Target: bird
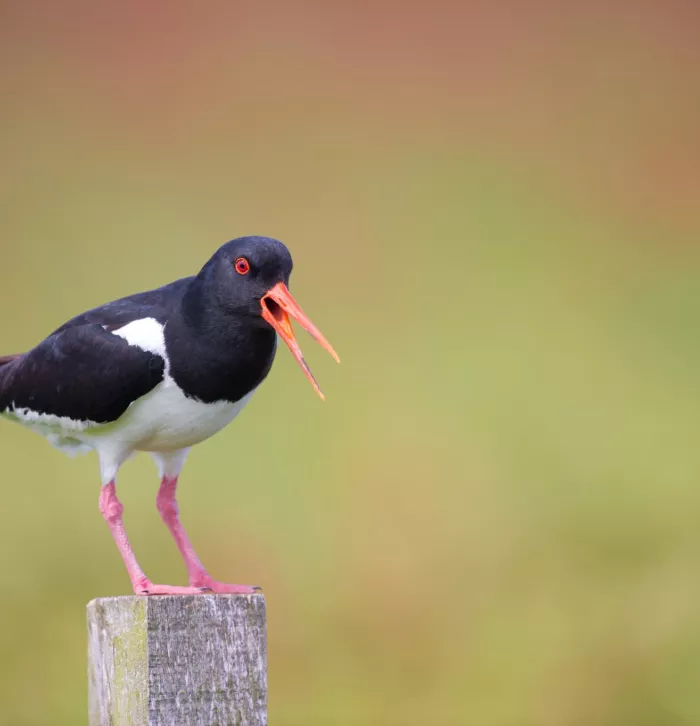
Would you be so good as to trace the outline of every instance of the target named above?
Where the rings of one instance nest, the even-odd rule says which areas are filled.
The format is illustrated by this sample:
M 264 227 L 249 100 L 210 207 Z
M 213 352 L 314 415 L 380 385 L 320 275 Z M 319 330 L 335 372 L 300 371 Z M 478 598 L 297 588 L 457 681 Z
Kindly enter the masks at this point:
M 257 586 L 228 584 L 212 578 L 199 559 L 180 520 L 176 494 L 179 476 L 191 447 L 225 428 L 241 411 L 269 373 L 276 353 L 278 336 L 284 341 L 318 395 L 325 398 L 302 354 L 291 324 L 291 317 L 340 363 L 332 346 L 308 318 L 288 290 L 293 263 L 288 247 L 275 238 L 245 235 L 223 244 L 194 276 L 183 278 L 157 289 L 130 295 L 75 316 L 26 353 L 0 357 L 0 415 L 42 435 L 54 446 L 68 455 L 96 451 L 102 478 L 98 504 L 125 565 L 134 593 L 144 595 L 181 595 L 207 593 L 251 594 L 261 589 Z M 141 569 L 125 531 L 122 505 L 115 491 L 119 466 L 139 451 L 153 456 L 161 479 L 155 503 L 181 554 L 188 573 L 189 586 L 156 585 Z

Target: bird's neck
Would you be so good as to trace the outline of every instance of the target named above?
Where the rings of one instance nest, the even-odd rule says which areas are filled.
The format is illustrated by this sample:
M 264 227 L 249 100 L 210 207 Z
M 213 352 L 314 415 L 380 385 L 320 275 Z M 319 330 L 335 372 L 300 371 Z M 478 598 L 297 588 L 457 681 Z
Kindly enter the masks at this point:
M 211 287 L 198 277 L 194 277 L 185 291 L 178 307 L 170 317 L 165 329 L 165 340 L 170 366 L 170 374 L 181 389 L 188 395 L 208 403 L 222 400 L 237 401 L 257 387 L 269 372 L 276 350 L 276 335 L 273 329 L 248 316 L 224 310 L 212 295 Z

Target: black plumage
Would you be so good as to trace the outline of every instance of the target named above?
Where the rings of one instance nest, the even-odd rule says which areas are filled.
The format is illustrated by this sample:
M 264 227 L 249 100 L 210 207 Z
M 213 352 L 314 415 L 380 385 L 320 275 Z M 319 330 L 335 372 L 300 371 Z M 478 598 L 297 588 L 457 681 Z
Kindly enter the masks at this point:
M 24 409 L 85 422 L 104 423 L 115 421 L 126 411 L 131 402 L 146 394 L 163 380 L 164 358 L 130 345 L 123 339 L 112 334 L 95 322 L 69 328 L 50 336 L 29 352 L 0 368 L 0 410 Z
M 182 279 L 157 289 L 128 296 L 87 311 L 66 322 L 29 352 L 0 363 L 0 412 L 13 408 L 103 424 L 117 420 L 132 402 L 149 392 L 164 378 L 165 358 L 132 345 L 113 332 L 132 322 L 151 317 L 163 326 L 170 375 L 186 396 L 208 403 L 219 401 L 237 402 L 261 383 L 271 368 L 276 348 L 276 332 L 259 317 L 260 299 L 277 281 L 287 284 L 293 263 L 283 243 L 268 238 L 250 237 L 231 241 L 218 250 L 197 276 Z M 244 278 L 236 274 L 232 263 L 243 255 L 251 261 L 251 273 Z

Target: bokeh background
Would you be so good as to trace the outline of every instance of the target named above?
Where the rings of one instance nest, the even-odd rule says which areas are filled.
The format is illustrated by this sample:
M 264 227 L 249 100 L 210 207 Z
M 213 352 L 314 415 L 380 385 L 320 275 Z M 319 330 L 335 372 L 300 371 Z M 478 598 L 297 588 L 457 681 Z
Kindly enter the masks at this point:
M 0 234 L 2 354 L 24 351 L 70 316 L 105 301 L 196 272 L 218 245 L 244 233 L 276 236 L 289 244 L 296 261 L 292 290 L 342 356 L 340 368 L 308 338 L 300 342 L 329 400 L 322 405 L 285 349 L 252 404 L 230 428 L 195 449 L 183 474 L 180 498 L 183 517 L 206 565 L 219 579 L 263 584 L 268 599 L 270 719 L 276 726 L 376 725 L 385 726 L 694 726 L 700 723 L 700 395 L 697 384 L 700 359 L 700 13 L 696 2 L 342 2 L 332 3 L 24 2 L 0 4 Z M 14 726 L 72 725 L 86 722 L 85 603 L 93 597 L 129 593 L 127 576 L 97 508 L 98 470 L 94 456 L 69 460 L 25 429 L 0 421 L 0 723 Z M 155 510 L 156 472 L 148 456 L 125 464 L 119 481 L 128 530 L 145 570 L 157 581 L 184 582 L 184 568 Z

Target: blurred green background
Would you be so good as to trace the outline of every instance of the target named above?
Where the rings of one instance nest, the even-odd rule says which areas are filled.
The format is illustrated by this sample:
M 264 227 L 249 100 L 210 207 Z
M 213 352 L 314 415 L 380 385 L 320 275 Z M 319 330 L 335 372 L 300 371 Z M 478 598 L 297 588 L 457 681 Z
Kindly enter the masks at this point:
M 27 2 L 0 5 L 2 354 L 24 351 L 72 315 L 108 300 L 194 273 L 222 242 L 245 233 L 278 236 L 296 257 L 292 291 L 344 360 L 340 368 L 308 338 L 300 342 L 329 400 L 320 403 L 285 348 L 252 404 L 230 428 L 194 449 L 183 474 L 180 498 L 184 521 L 209 571 L 223 580 L 263 584 L 268 599 L 270 719 L 276 726 L 376 725 L 385 726 L 688 726 L 700 724 L 700 453 L 700 325 L 700 12 L 693 2 L 587 3 L 352 3 Z M 94 455 L 70 461 L 28 430 L 0 421 L 1 488 L 0 521 L 0 723 L 13 726 L 86 723 L 85 602 L 96 596 L 129 593 L 127 575 L 97 508 L 99 472 Z M 143 455 L 123 467 L 119 487 L 135 551 L 155 581 L 184 583 L 184 567 L 155 510 L 156 471 Z

